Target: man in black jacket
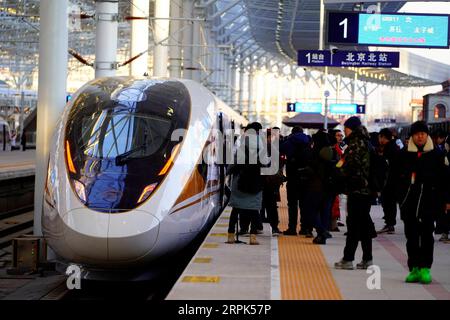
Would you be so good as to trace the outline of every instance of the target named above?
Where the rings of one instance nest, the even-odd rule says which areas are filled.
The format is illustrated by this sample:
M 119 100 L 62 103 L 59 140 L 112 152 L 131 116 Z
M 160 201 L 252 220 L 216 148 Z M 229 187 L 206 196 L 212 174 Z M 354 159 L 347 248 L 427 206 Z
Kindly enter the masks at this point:
M 384 214 L 385 226 L 377 233 L 386 233 L 391 234 L 395 233 L 396 218 L 397 212 L 397 203 L 395 195 L 395 182 L 393 178 L 396 167 L 396 161 L 398 157 L 399 151 L 398 147 L 393 138 L 392 132 L 387 128 L 385 128 L 380 131 L 378 139 L 379 143 L 377 150 L 377 154 L 380 158 L 382 165 L 381 172 L 378 172 L 378 176 L 383 178 L 383 182 L 381 188 L 381 202 Z
M 291 135 L 280 145 L 281 153 L 286 156 L 286 168 L 287 182 L 286 187 L 287 191 L 288 211 L 289 218 L 288 229 L 283 232 L 284 235 L 297 235 L 298 213 L 300 208 L 300 218 L 301 230 L 298 234 L 313 238 L 312 232 L 313 226 L 313 217 L 308 216 L 307 211 L 304 207 L 307 203 L 308 199 L 306 197 L 304 178 L 304 170 L 309 163 L 312 156 L 311 141 L 310 137 L 303 133 L 303 129 L 299 127 L 293 127 Z
M 428 128 L 426 122 L 418 121 L 411 125 L 411 138 L 407 147 L 400 153 L 399 164 L 396 171 L 397 192 L 400 205 L 401 218 L 404 222 L 405 230 L 405 235 L 407 239 L 406 247 L 408 255 L 408 265 L 410 272 L 405 281 L 409 283 L 414 282 L 420 282 L 427 285 L 432 281 L 430 269 L 433 261 L 434 238 L 433 233 L 435 220 L 438 214 L 445 209 L 446 202 L 448 202 L 448 172 L 442 155 L 434 148 L 433 143 L 428 134 Z

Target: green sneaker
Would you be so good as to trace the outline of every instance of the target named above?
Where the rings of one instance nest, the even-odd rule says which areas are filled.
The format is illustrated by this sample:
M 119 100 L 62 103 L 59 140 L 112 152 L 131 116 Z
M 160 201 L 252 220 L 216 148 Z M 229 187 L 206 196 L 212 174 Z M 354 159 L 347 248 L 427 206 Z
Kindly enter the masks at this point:
M 421 268 L 419 272 L 420 276 L 420 282 L 423 284 L 430 284 L 432 281 L 431 273 L 429 268 Z
M 420 273 L 419 268 L 415 267 L 414 267 L 407 277 L 406 276 L 405 282 L 410 283 L 415 283 L 420 281 L 421 277 L 420 278 Z

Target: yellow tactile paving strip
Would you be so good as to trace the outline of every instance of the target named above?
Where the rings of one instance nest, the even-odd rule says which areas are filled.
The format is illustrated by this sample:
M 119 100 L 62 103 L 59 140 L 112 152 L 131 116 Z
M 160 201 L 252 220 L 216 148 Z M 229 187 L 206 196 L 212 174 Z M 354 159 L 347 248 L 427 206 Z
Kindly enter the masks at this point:
M 320 246 L 312 244 L 312 239 L 308 239 L 300 236 L 279 236 L 278 241 L 280 277 L 281 297 L 282 300 L 342 300 L 342 297 L 321 250 Z M 288 218 L 288 214 L 285 188 L 282 188 L 281 203 L 279 203 L 280 230 L 287 230 Z

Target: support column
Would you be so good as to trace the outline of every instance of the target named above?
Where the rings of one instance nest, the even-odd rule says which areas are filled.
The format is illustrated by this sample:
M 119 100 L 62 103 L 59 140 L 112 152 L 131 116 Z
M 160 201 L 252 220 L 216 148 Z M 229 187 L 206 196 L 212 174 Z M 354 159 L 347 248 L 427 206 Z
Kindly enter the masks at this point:
M 245 72 L 244 63 L 242 62 L 240 63 L 239 74 L 239 91 L 238 104 L 237 109 L 242 112 L 243 111 L 244 111 L 243 103 L 244 95 L 244 78 Z
M 231 67 L 231 71 L 230 88 L 230 106 L 234 109 L 236 109 L 236 77 L 237 67 L 235 62 L 234 59 L 233 59 Z
M 337 76 L 336 93 L 336 103 L 339 103 L 341 90 L 341 84 L 342 78 L 341 80 L 341 75 L 339 75 Z
M 224 77 L 225 78 L 223 83 L 224 87 L 224 98 L 227 104 L 229 105 L 230 103 L 230 90 L 231 92 L 230 86 L 231 80 L 230 67 L 228 63 L 228 59 L 224 54 L 224 66 L 225 70 Z
M 192 56 L 192 48 L 193 24 L 192 20 L 186 20 L 185 30 L 183 33 L 183 78 L 188 79 L 192 79 L 192 71 L 191 69 L 193 65 Z M 193 0 L 183 0 L 183 15 L 185 19 L 193 19 Z
M 357 88 L 358 75 L 357 72 L 355 72 L 353 82 L 351 98 L 351 102 L 352 104 L 355 103 L 355 99 Z
M 311 76 L 310 71 L 306 70 L 305 72 L 304 89 L 304 99 L 307 101 L 309 101 L 310 95 L 310 90 L 311 90 L 310 86 L 310 82 Z
M 40 18 L 41 16 L 39 43 L 39 68 L 38 91 L 37 124 L 36 161 L 35 193 L 34 200 L 34 235 L 42 235 L 41 217 L 42 213 L 42 204 L 45 181 L 47 174 L 47 170 L 50 145 L 50 141 L 57 122 L 58 121 L 66 103 L 66 87 L 68 63 L 68 33 L 67 14 L 68 0 L 40 0 Z
M 192 46 L 192 67 L 194 68 L 192 72 L 192 79 L 195 81 L 200 82 L 201 80 L 201 74 L 200 55 L 201 50 L 200 23 L 197 19 L 193 21 Z M 194 8 L 194 18 L 198 19 L 198 12 L 197 14 L 198 9 Z
M 19 131 L 20 137 L 21 137 L 23 133 L 24 119 L 24 109 L 25 105 L 24 92 L 22 88 L 21 92 L 20 103 L 20 112 L 19 121 L 20 133 Z M 16 133 L 17 135 L 17 131 L 16 129 Z
M 181 24 L 180 20 L 170 20 L 170 26 L 169 53 L 170 56 L 169 61 L 169 69 L 170 77 L 177 78 L 181 78 L 181 72 L 182 50 L 182 33 L 178 31 L 181 29 Z M 182 16 L 181 13 L 180 1 L 176 0 L 171 0 L 171 4 L 170 13 L 171 18 L 179 18 Z
M 283 97 L 283 91 L 284 89 L 283 82 L 282 78 L 279 77 L 276 82 L 277 84 L 277 115 L 276 126 L 278 126 L 281 128 L 282 123 L 282 119 Z M 284 112 L 286 109 L 287 108 L 284 108 Z
M 252 122 L 255 117 L 254 112 L 254 106 L 253 102 L 254 96 L 253 98 L 254 93 L 253 89 L 254 83 L 254 64 L 253 60 L 250 60 L 250 68 L 248 76 L 248 120 Z
M 95 56 L 96 56 L 95 65 L 95 78 L 115 76 L 117 67 L 117 63 L 116 59 L 117 53 L 118 16 L 118 0 L 112 0 L 106 1 L 102 0 L 97 0 L 96 5 L 96 21 L 97 19 L 96 33 Z
M 223 53 L 221 53 L 219 59 L 220 65 L 220 69 L 219 82 L 219 87 L 221 99 L 225 101 L 226 99 L 226 69 L 225 58 Z
M 153 75 L 157 77 L 167 77 L 168 51 L 167 43 L 167 39 L 169 35 L 169 28 L 170 8 L 170 1 L 166 0 L 155 0 L 155 12 L 154 35 L 154 40 L 155 44 L 153 60 Z
M 131 57 L 135 57 L 143 52 L 146 52 L 139 57 L 130 64 L 130 76 L 143 76 L 148 70 L 148 53 L 147 51 L 149 47 L 149 25 L 148 21 L 149 13 L 149 0 L 132 0 L 131 11 L 131 16 L 139 19 L 135 19 L 131 20 Z

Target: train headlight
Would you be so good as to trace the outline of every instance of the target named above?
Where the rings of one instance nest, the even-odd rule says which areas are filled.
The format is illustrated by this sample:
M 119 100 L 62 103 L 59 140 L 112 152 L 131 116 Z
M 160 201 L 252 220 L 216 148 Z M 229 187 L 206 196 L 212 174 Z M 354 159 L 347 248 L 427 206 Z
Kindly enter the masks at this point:
M 86 203 L 86 194 L 85 187 L 83 183 L 77 180 L 74 180 L 74 184 L 75 190 L 79 198 L 85 203 Z
M 157 183 L 153 183 L 153 184 L 146 186 L 140 196 L 138 200 L 138 203 L 140 203 L 144 201 L 149 197 L 156 187 L 157 185 Z

